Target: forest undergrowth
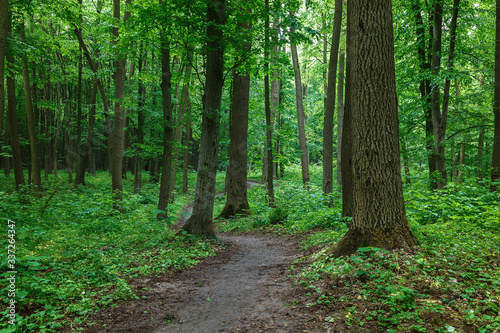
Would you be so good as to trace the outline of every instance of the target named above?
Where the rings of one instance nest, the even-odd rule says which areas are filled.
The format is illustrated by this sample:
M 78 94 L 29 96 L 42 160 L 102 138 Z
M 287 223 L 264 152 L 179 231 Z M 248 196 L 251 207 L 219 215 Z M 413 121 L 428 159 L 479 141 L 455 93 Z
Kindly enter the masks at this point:
M 301 236 L 303 250 L 311 255 L 293 265 L 305 268 L 289 270 L 297 284 L 302 286 L 310 301 L 302 305 L 303 299 L 289 299 L 288 307 L 306 307 L 321 314 L 314 320 L 342 322 L 354 332 L 493 332 L 500 329 L 500 201 L 497 193 L 489 193 L 486 187 L 476 185 L 474 178 L 461 184 L 450 184 L 445 192 L 428 192 L 424 178 L 415 177 L 411 186 L 405 188 L 406 211 L 412 228 L 421 244 L 414 252 L 362 248 L 349 257 L 334 259 L 321 254 L 323 249 L 340 239 L 347 229 L 349 221 L 341 218 L 341 196 L 339 190 L 333 192 L 333 208 L 327 208 L 321 189 L 321 168 L 312 167 L 312 181 L 308 190 L 302 187 L 299 170 L 289 166 L 285 178 L 276 182 L 276 208 L 270 209 L 266 203 L 265 189 L 259 185 L 250 189 L 247 195 L 254 215 L 214 221 L 218 232 L 244 232 L 255 230 L 267 233 Z M 136 297 L 127 282 L 130 278 L 170 272 L 195 265 L 205 257 L 214 256 L 223 245 L 218 242 L 177 236 L 170 228 L 193 198 L 193 193 L 176 193 L 175 203 L 169 205 L 169 221 L 156 220 L 157 184 L 144 183 L 142 195 L 132 194 L 132 180 L 124 180 L 125 191 L 122 215 L 112 209 L 109 174 L 104 172 L 94 177 L 88 176 L 88 186 L 75 188 L 64 179 L 50 176 L 46 191 L 39 199 L 26 187 L 15 193 L 11 182 L 0 175 L 0 216 L 2 223 L 1 245 L 5 253 L 9 242 L 7 220 L 15 221 L 17 309 L 17 332 L 37 331 L 48 332 L 65 327 L 75 327 L 84 322 L 89 314 L 103 308 L 114 307 L 118 301 Z M 0 282 L 2 300 L 6 305 L 9 285 L 6 280 L 8 268 L 7 254 L 1 257 Z M 2 310 L 0 330 L 12 333 L 15 329 L 7 324 L 8 310 Z M 215 215 L 223 208 L 226 197 L 216 198 Z M 218 174 L 218 192 L 223 192 L 224 174 Z
M 414 178 L 412 185 L 405 187 L 406 212 L 413 231 L 420 241 L 420 246 L 413 252 L 401 250 L 390 251 L 374 248 L 360 248 L 355 255 L 335 259 L 322 255 L 322 251 L 340 239 L 347 230 L 349 221 L 341 217 L 342 198 L 339 187 L 333 194 L 333 208 L 327 208 L 321 189 L 321 168 L 312 168 L 312 181 L 309 191 L 301 185 L 300 170 L 292 170 L 276 189 L 276 209 L 254 203 L 265 202 L 265 188 L 255 189 L 248 194 L 255 216 L 227 221 L 219 228 L 225 231 L 236 230 L 245 231 L 261 227 L 270 232 L 303 235 L 302 248 L 311 255 L 306 260 L 312 263 L 295 276 L 295 281 L 306 289 L 312 300 L 306 304 L 300 304 L 301 300 L 288 300 L 289 307 L 304 306 L 323 310 L 330 315 L 320 316 L 316 320 L 334 322 L 343 321 L 352 332 L 500 332 L 500 198 L 497 192 L 490 193 L 487 186 L 478 186 L 475 179 L 466 180 L 463 184 L 450 184 L 445 191 L 430 193 L 425 178 Z

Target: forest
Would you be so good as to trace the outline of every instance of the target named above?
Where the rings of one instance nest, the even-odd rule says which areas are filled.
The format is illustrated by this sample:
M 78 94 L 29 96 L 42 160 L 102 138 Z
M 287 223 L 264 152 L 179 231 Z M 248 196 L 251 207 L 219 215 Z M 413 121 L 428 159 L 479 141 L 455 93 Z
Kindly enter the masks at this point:
M 202 0 L 0 0 L 0 246 L 1 332 L 203 332 L 500 332 L 500 1 L 486 0 Z

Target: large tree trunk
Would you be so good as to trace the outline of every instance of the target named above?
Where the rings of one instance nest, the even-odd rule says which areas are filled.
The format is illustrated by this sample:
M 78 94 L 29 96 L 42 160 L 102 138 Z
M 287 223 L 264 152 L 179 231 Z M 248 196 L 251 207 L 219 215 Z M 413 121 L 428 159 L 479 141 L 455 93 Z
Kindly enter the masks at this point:
M 12 152 L 12 158 L 14 170 L 16 186 L 16 191 L 21 185 L 25 185 L 25 180 L 22 167 L 22 161 L 17 122 L 17 114 L 16 110 L 17 108 L 15 86 L 14 75 L 14 58 L 12 52 L 8 52 L 6 58 L 8 64 L 9 74 L 7 77 L 7 84 L 8 106 L 7 110 L 8 114 L 7 118 L 9 122 L 10 141 Z M 11 13 L 9 13 L 9 18 L 7 21 L 7 27 L 8 35 L 12 35 L 11 17 Z M 8 47 L 10 47 L 12 43 L 8 43 Z
M 200 152 L 193 214 L 182 228 L 190 234 L 211 238 L 215 237 L 212 220 L 215 197 L 215 185 L 220 122 L 220 109 L 223 83 L 224 53 L 223 32 L 222 27 L 225 23 L 225 0 L 214 0 L 207 4 L 207 41 L 207 49 L 206 76 L 202 123 L 202 129 L 200 147 Z
M 332 193 L 333 189 L 333 140 L 334 118 L 336 91 L 337 68 L 341 26 L 342 26 L 342 4 L 343 0 L 335 0 L 335 5 L 334 24 L 332 36 L 332 42 L 330 54 L 328 77 L 328 84 L 326 96 L 326 100 L 323 131 L 323 193 L 326 194 Z M 330 206 L 333 203 L 329 202 Z
M 302 84 L 299 64 L 297 48 L 296 44 L 291 43 L 291 47 L 292 61 L 294 69 L 295 80 L 296 100 L 297 115 L 299 138 L 299 142 L 301 153 L 301 159 L 302 179 L 304 186 L 310 182 L 309 167 L 309 160 L 307 144 L 305 132 L 305 118 L 303 104 Z M 292 27 L 291 31 L 292 35 L 295 31 Z M 332 116 L 332 123 L 333 121 L 333 114 Z
M 353 195 L 353 217 L 347 234 L 329 251 L 335 256 L 347 255 L 355 252 L 358 247 L 376 247 L 388 249 L 401 248 L 410 249 L 418 243 L 411 231 L 405 212 L 400 165 L 400 157 L 398 111 L 395 77 L 394 50 L 391 1 L 383 0 L 351 0 L 348 4 L 348 30 L 350 44 L 347 56 L 350 62 L 347 73 L 349 85 L 348 99 L 345 104 L 352 113 L 352 181 L 354 186 Z M 351 25 L 352 21 L 360 24 Z
M 496 0 L 496 32 L 495 55 L 495 75 L 494 98 L 494 105 L 493 109 L 494 113 L 494 135 L 492 156 L 491 179 L 490 191 L 492 192 L 498 190 L 498 183 L 500 180 L 500 1 Z
M 337 176 L 337 184 L 342 186 L 342 170 L 341 166 L 342 162 L 342 138 L 344 118 L 344 77 L 345 57 L 345 53 L 343 49 L 340 52 L 339 60 L 338 77 L 337 100 Z
M 31 163 L 33 188 L 36 193 L 42 190 L 41 183 L 41 172 L 39 154 L 39 148 L 37 132 L 33 112 L 33 107 L 28 65 L 26 54 L 21 58 L 22 66 L 23 86 L 24 90 L 26 112 L 27 116 L 28 132 L 30 145 Z M 21 41 L 25 43 L 25 27 L 23 21 L 20 37 Z
M 115 84 L 115 91 L 114 114 L 112 138 L 112 145 L 110 166 L 110 170 L 112 181 L 112 192 L 114 203 L 114 208 L 120 211 L 119 202 L 122 201 L 123 194 L 122 171 L 123 146 L 125 115 L 125 110 L 123 104 L 125 96 L 126 64 L 126 59 L 121 51 L 117 47 L 115 54 L 116 59 L 115 64 L 116 69 L 114 74 Z M 113 0 L 113 10 L 114 18 L 117 20 L 116 25 L 120 20 L 120 0 Z M 113 28 L 113 34 L 115 38 L 115 46 L 119 41 L 120 36 L 118 25 Z M 124 23 L 129 18 L 130 12 L 126 11 L 123 18 Z M 127 0 L 127 5 L 131 4 L 131 0 Z
M 232 108 L 232 114 L 230 120 L 230 149 L 226 188 L 227 194 L 227 198 L 225 206 L 219 216 L 224 218 L 237 215 L 247 215 L 251 213 L 247 197 L 247 147 L 250 87 L 250 75 L 239 67 L 237 58 L 233 81 Z M 239 55 L 242 56 L 251 51 L 251 43 L 247 43 L 239 48 Z M 241 22 L 238 25 L 245 35 L 251 28 L 251 23 Z M 239 10 L 243 12 L 247 10 L 243 8 Z

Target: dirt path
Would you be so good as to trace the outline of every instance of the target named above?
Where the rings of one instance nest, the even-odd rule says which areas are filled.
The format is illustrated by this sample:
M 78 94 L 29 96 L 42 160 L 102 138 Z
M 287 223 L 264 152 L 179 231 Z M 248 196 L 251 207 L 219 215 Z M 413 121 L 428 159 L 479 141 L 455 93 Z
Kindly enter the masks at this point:
M 90 320 L 98 322 L 93 329 L 85 331 L 94 333 L 109 332 L 153 332 L 157 333 L 176 332 L 196 333 L 229 332 L 327 332 L 323 329 L 318 331 L 305 328 L 312 326 L 315 315 L 304 308 L 286 305 L 304 294 L 303 289 L 292 287 L 291 272 L 287 269 L 301 254 L 296 241 L 282 237 L 251 234 L 240 235 L 228 234 L 218 234 L 219 238 L 225 242 L 227 246 L 217 257 L 208 259 L 194 268 L 163 276 L 139 279 L 131 283 L 133 289 L 139 299 L 123 302 L 113 309 L 106 309 L 92 316 Z M 179 229 L 192 212 L 192 206 L 184 209 L 183 216 L 174 229 Z
M 115 308 L 102 311 L 91 319 L 101 321 L 94 329 L 86 332 L 209 332 L 300 332 L 309 320 L 306 315 L 294 313 L 293 308 L 285 305 L 293 291 L 289 278 L 290 273 L 286 268 L 300 255 L 295 241 L 270 236 L 248 235 L 223 235 L 218 236 L 229 245 L 220 255 L 193 268 L 174 275 L 138 280 L 133 286 L 140 299 L 124 302 Z

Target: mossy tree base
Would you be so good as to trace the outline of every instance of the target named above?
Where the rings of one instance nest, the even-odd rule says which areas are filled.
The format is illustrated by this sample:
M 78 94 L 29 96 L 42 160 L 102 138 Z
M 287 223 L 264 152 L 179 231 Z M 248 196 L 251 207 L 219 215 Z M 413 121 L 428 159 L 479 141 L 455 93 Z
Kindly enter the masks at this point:
M 213 224 L 211 219 L 209 220 L 204 219 L 194 215 L 188 219 L 182 229 L 188 233 L 196 237 L 216 239 L 217 238 L 213 229 Z
M 358 248 L 367 247 L 375 247 L 388 250 L 399 249 L 411 250 L 420 243 L 413 234 L 407 223 L 388 230 L 363 230 L 356 228 L 351 228 L 348 231 L 340 241 L 325 251 L 325 255 L 335 258 L 352 254 L 356 252 Z
M 246 202 L 247 203 L 242 203 L 238 206 L 228 203 L 226 203 L 225 207 L 217 217 L 218 218 L 228 218 L 236 216 L 246 216 L 253 215 L 253 214 L 248 203 Z

